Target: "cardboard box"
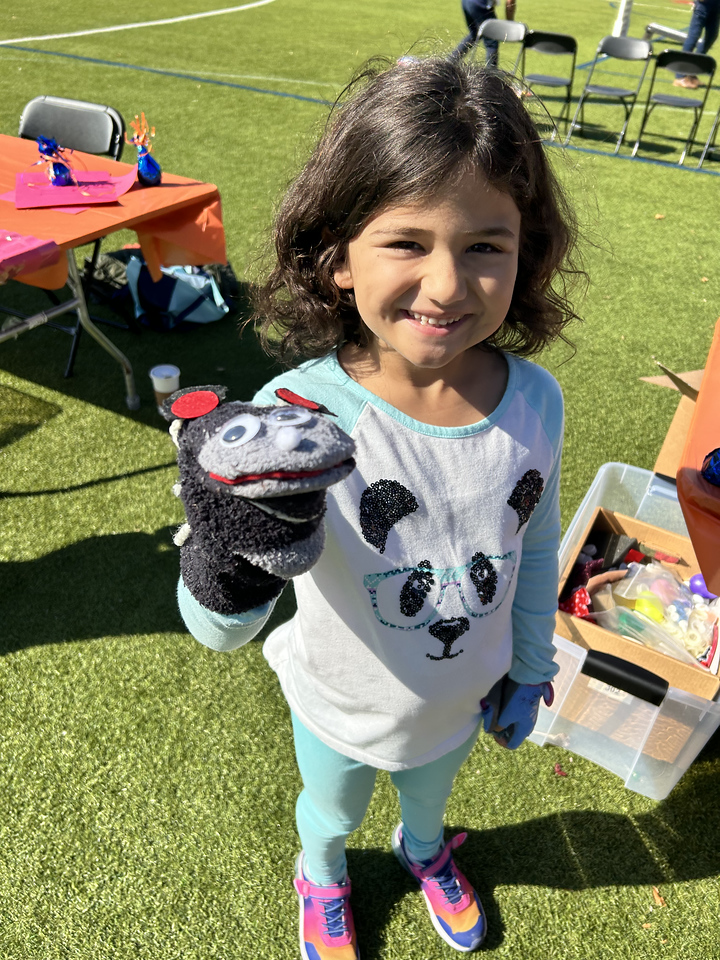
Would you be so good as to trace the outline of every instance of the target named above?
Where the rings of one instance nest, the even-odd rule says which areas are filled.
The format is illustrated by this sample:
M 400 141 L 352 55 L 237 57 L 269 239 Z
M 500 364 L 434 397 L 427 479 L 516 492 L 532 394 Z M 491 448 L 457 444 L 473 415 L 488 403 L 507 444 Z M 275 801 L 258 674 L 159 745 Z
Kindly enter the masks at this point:
M 685 663 L 582 619 L 557 611 L 556 633 L 583 648 L 607 653 L 644 668 L 674 687 L 709 701 L 714 699 L 720 690 L 720 678 L 703 667 Z M 689 539 L 668 532 L 638 520 L 598 507 L 594 512 L 584 535 L 570 555 L 561 573 L 560 586 L 561 591 L 585 542 L 592 541 L 592 530 L 625 534 L 654 549 L 679 558 L 679 563 L 671 566 L 684 580 L 699 572 L 699 566 Z
M 696 370 L 677 374 L 656 361 L 657 366 L 664 371 L 663 375 L 639 378 L 646 382 L 677 391 L 681 394 L 677 409 L 662 445 L 654 466 L 655 473 L 675 480 L 684 446 L 689 433 L 695 409 L 695 405 L 702 382 L 704 370 Z

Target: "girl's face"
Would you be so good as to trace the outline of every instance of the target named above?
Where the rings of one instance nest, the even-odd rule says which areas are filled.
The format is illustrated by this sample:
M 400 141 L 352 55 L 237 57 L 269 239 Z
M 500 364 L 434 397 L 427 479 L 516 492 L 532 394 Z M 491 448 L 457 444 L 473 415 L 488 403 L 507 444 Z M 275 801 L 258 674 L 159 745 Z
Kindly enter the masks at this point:
M 384 363 L 438 370 L 458 359 L 467 349 L 484 341 L 501 327 L 510 306 L 517 272 L 521 222 L 520 212 L 511 197 L 491 186 L 481 172 L 467 173 L 458 184 L 439 192 L 431 201 L 387 208 L 368 221 L 358 235 L 349 242 L 344 262 L 334 273 L 335 282 L 343 289 L 353 290 L 359 315 L 375 339 L 372 348 Z

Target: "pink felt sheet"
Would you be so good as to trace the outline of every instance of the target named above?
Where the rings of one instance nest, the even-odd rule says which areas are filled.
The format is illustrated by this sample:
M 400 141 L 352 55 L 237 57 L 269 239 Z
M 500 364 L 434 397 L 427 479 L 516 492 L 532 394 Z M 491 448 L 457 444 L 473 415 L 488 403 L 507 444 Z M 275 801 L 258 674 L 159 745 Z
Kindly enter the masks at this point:
M 75 171 L 77 185 L 58 186 L 51 184 L 43 171 L 22 172 L 16 175 L 15 197 L 14 201 L 17 209 L 29 209 L 41 207 L 86 207 L 90 205 L 115 202 L 133 186 L 137 177 L 137 167 L 133 167 L 131 171 L 121 176 L 113 176 L 104 171 Z

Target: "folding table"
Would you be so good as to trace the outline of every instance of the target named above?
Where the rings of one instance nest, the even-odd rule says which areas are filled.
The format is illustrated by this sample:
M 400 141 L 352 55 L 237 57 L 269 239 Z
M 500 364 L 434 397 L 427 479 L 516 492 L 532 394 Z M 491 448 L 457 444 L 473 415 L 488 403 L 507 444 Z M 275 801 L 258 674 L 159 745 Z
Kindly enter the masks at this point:
M 0 335 L 0 342 L 46 322 L 61 313 L 75 311 L 83 327 L 120 365 L 124 374 L 127 406 L 132 410 L 140 407 L 130 361 L 90 319 L 74 253 L 76 248 L 121 229 L 134 229 L 153 280 L 161 279 L 160 265 L 200 265 L 212 262 L 226 262 L 225 241 L 219 192 L 214 185 L 163 172 L 162 183 L 155 187 L 144 187 L 137 183 L 115 202 L 91 205 L 76 213 L 63 212 L 62 207 L 17 209 L 12 199 L 1 198 L 15 188 L 16 174 L 29 170 L 39 156 L 35 142 L 0 134 L 0 229 L 56 242 L 60 255 L 54 264 L 33 272 L 21 271 L 14 279 L 29 285 L 57 290 L 68 283 L 74 296 L 63 304 L 26 319 Z M 131 165 L 76 151 L 71 158 L 79 170 L 102 170 L 117 177 L 131 170 Z

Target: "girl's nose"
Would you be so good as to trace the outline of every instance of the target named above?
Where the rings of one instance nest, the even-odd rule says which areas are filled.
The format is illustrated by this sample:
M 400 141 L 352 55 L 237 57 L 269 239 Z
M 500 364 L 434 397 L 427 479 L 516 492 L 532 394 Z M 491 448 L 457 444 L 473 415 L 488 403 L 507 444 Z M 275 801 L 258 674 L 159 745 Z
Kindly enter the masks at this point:
M 454 257 L 448 256 L 429 257 L 423 285 L 425 294 L 435 302 L 442 305 L 450 305 L 464 299 L 467 293 L 467 284 L 461 267 L 456 261 Z
M 278 448 L 285 451 L 290 451 L 296 449 L 302 441 L 303 435 L 301 431 L 296 426 L 283 426 L 276 432 L 275 443 Z

